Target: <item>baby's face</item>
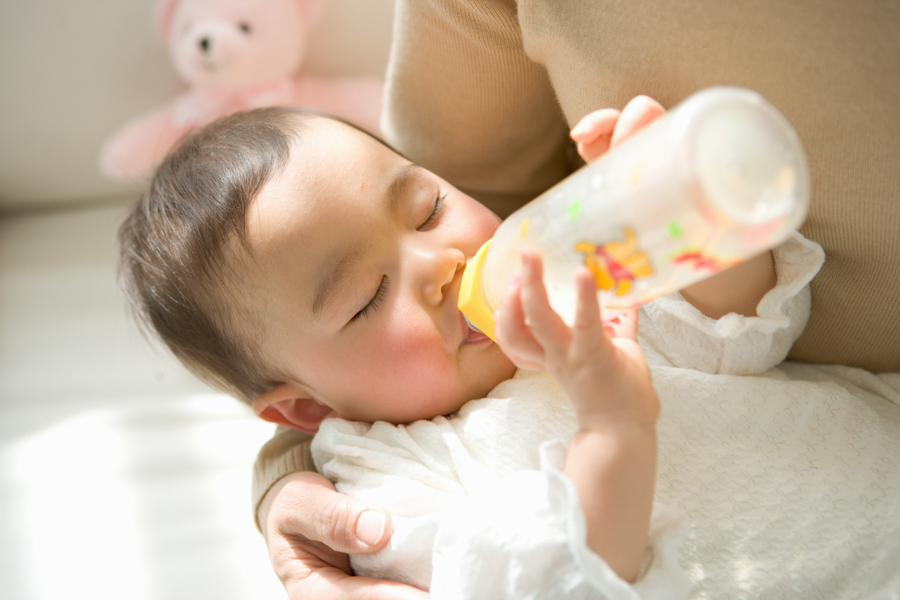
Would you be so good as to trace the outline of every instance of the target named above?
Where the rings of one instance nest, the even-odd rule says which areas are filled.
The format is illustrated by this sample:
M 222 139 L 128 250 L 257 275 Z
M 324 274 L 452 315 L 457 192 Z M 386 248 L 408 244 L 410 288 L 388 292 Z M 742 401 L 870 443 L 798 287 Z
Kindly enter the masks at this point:
M 291 160 L 281 175 L 270 180 L 260 191 L 247 214 L 247 237 L 253 256 L 248 262 L 249 299 L 246 306 L 264 326 L 260 345 L 266 362 L 288 374 L 308 395 L 346 419 L 403 423 L 453 412 L 470 399 L 483 397 L 490 389 L 513 374 L 515 368 L 490 339 L 467 328 L 457 305 L 463 266 L 492 235 L 501 221 L 490 211 L 433 174 L 414 165 L 366 135 L 337 122 L 316 118 L 293 147 Z

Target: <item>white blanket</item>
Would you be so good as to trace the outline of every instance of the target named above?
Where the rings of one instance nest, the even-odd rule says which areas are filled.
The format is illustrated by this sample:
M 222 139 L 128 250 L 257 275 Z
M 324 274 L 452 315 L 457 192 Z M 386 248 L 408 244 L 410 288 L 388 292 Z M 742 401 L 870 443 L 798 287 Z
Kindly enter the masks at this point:
M 488 398 L 469 402 L 455 415 L 399 426 L 327 420 L 312 443 L 317 467 L 343 491 L 376 503 L 390 510 L 396 528 L 389 547 L 375 555 L 351 557 L 356 572 L 398 580 L 431 589 L 432 598 L 767 598 L 855 599 L 888 585 L 900 566 L 900 375 L 876 376 L 858 369 L 780 363 L 803 327 L 809 311 L 808 283 L 822 264 L 822 249 L 798 235 L 775 252 L 779 283 L 763 300 L 754 319 L 731 315 L 715 321 L 706 318 L 676 295 L 658 300 L 642 309 L 640 335 L 662 403 L 656 509 L 642 577 L 633 587 L 620 580 L 601 559 L 586 548 L 584 520 L 574 487 L 560 471 L 565 445 L 576 428 L 573 412 L 561 389 L 547 375 L 521 372 L 492 391 Z

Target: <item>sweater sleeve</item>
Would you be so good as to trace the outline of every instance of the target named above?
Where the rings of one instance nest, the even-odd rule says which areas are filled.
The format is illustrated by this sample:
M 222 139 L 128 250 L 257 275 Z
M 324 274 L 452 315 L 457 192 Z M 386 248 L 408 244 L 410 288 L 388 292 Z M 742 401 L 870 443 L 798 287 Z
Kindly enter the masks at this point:
M 263 447 L 258 454 L 254 467 L 252 479 L 251 501 L 254 513 L 254 519 L 259 529 L 258 514 L 259 506 L 268 490 L 280 479 L 294 472 L 315 470 L 310 451 L 311 436 L 290 428 L 279 427 L 274 436 Z
M 399 0 L 396 5 L 394 34 L 386 82 L 385 103 L 381 126 L 386 140 L 407 158 L 430 170 L 481 201 L 503 217 L 565 176 L 578 161 L 568 138 L 568 129 L 544 68 L 525 55 L 515 1 L 478 2 L 470 0 Z
M 802 332 L 810 313 L 809 283 L 823 265 L 824 254 L 820 246 L 797 233 L 773 251 L 778 283 L 760 301 L 755 318 L 732 313 L 715 320 L 707 317 L 676 293 L 659 299 L 641 308 L 640 334 L 642 339 L 674 366 L 710 373 L 741 375 L 760 374 L 784 360 L 792 345 Z

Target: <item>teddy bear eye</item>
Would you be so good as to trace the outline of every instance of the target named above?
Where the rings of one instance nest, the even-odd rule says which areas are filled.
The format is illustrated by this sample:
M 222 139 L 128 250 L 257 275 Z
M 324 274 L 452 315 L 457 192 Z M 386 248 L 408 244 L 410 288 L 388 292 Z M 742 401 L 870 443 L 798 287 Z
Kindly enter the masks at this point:
M 238 24 L 238 27 L 241 32 L 245 34 L 250 34 L 251 30 L 250 24 L 246 22 L 242 22 Z

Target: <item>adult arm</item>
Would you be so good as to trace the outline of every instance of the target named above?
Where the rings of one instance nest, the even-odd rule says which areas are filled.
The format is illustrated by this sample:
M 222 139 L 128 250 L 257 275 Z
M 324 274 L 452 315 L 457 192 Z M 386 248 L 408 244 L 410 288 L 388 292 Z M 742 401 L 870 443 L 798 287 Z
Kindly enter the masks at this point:
M 704 315 L 712 319 L 718 319 L 732 313 L 747 317 L 757 316 L 757 308 L 763 297 L 774 288 L 777 282 L 774 259 L 771 250 L 761 254 L 682 290 L 681 295 Z

